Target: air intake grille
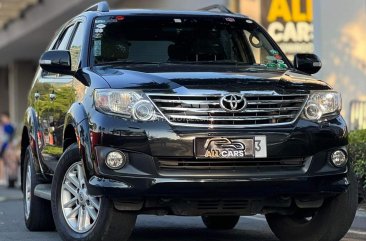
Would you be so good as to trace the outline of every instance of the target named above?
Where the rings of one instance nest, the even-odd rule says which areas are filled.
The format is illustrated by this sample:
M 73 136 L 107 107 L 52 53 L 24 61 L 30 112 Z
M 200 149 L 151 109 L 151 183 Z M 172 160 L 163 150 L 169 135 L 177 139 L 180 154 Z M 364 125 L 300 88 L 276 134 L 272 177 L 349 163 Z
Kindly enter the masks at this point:
M 306 160 L 302 158 L 280 159 L 268 158 L 246 159 L 206 159 L 184 158 L 159 158 L 158 163 L 160 170 L 213 170 L 236 169 L 251 167 L 297 167 L 295 168 L 303 167 Z
M 247 105 L 241 112 L 229 112 L 220 106 L 221 95 L 186 95 L 164 94 L 148 94 L 149 97 L 170 123 L 174 125 L 185 125 L 210 127 L 215 126 L 222 127 L 268 125 L 290 124 L 295 121 L 300 114 L 306 102 L 308 95 L 248 95 L 244 94 L 247 101 Z

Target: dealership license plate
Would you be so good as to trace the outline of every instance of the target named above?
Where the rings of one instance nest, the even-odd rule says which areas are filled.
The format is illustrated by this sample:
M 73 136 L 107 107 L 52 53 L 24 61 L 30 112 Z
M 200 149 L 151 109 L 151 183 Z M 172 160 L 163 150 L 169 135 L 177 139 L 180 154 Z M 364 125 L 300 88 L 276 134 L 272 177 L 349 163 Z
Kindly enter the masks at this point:
M 266 136 L 256 136 L 252 137 L 224 137 L 202 138 L 195 138 L 195 153 L 197 158 L 221 158 L 225 159 L 252 158 L 267 158 L 267 149 Z

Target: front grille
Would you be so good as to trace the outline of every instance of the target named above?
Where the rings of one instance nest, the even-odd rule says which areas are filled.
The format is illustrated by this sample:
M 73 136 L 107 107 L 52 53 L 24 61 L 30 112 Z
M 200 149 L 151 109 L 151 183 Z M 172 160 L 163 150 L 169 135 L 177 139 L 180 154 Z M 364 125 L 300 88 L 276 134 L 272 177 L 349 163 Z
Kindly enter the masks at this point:
M 270 125 L 289 124 L 295 121 L 300 114 L 306 102 L 308 95 L 277 95 L 269 94 L 265 95 L 257 94 L 244 94 L 247 101 L 247 106 L 240 112 L 228 112 L 224 109 L 220 107 L 220 99 L 223 95 L 188 95 L 166 94 L 148 94 L 149 97 L 160 111 L 171 124 L 176 125 L 183 125 L 212 127 L 216 126 L 223 127 L 263 125 Z
M 283 159 L 267 158 L 245 159 L 206 159 L 184 158 L 158 158 L 158 165 L 161 170 L 214 170 L 235 169 L 239 169 L 249 167 L 287 167 L 285 168 L 293 167 L 298 168 L 304 166 L 305 162 L 305 158 L 297 158 Z

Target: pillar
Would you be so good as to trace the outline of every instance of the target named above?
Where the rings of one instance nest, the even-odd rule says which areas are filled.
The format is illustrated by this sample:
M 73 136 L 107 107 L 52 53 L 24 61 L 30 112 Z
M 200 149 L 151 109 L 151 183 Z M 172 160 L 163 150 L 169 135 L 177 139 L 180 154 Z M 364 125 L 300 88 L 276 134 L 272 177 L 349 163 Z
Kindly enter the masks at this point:
M 23 117 L 26 109 L 28 105 L 27 101 L 28 93 L 30 89 L 34 76 L 36 69 L 36 64 L 32 61 L 18 60 L 20 61 L 15 61 L 9 65 L 8 71 L 9 83 L 9 111 L 12 122 L 18 125 L 23 121 Z
M 6 67 L 0 67 L 0 112 L 8 112 L 9 110 L 8 88 L 9 88 L 8 81 L 8 71 Z

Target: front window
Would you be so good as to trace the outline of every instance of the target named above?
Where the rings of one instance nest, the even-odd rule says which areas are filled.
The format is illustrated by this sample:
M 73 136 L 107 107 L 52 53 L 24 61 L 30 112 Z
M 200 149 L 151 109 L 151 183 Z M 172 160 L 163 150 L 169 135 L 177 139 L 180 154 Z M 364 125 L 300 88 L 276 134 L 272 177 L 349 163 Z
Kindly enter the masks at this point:
M 219 16 L 196 16 L 192 17 L 180 16 L 173 17 L 169 16 L 104 16 L 95 19 L 93 30 L 92 53 L 92 61 L 95 65 L 114 64 L 139 64 L 143 63 L 150 64 L 178 63 L 185 64 L 229 64 L 262 65 L 268 68 L 287 69 L 288 60 L 281 53 L 277 47 L 271 44 L 262 30 L 256 23 L 248 19 Z

